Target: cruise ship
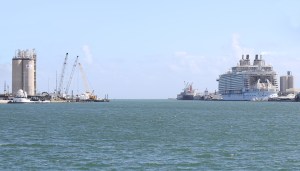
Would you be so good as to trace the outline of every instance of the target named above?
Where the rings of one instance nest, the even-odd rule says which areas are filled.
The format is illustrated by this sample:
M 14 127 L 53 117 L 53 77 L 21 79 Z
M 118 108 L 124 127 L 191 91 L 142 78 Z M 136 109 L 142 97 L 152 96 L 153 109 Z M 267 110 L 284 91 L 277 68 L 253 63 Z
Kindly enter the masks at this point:
M 278 85 L 276 77 L 276 73 L 271 65 L 266 65 L 264 59 L 263 61 L 262 56 L 255 55 L 255 58 L 252 65 L 248 54 L 245 59 L 243 54 L 242 58 L 239 62 L 237 66 L 231 68 L 231 70 L 219 76 L 217 80 L 219 83 L 218 88 L 219 92 L 222 96 L 223 100 L 240 101 L 266 101 L 270 98 L 278 97 Z

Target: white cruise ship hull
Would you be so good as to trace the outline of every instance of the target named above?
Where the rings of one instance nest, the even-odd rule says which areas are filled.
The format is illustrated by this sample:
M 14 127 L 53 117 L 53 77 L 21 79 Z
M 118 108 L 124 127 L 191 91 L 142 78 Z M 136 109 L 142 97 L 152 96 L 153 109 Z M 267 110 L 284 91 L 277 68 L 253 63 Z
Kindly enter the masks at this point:
M 271 98 L 273 98 L 278 97 L 277 93 L 272 91 L 273 92 L 267 91 L 257 91 L 255 92 L 245 92 L 241 94 L 230 94 L 222 95 L 223 100 L 228 101 L 267 101 Z

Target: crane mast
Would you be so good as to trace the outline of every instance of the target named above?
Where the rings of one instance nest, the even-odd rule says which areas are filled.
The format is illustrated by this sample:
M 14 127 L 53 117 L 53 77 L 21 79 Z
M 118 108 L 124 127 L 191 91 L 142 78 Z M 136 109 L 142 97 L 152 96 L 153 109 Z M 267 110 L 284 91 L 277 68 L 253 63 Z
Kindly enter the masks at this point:
M 63 65 L 61 74 L 60 79 L 58 90 L 58 95 L 62 95 L 61 92 L 62 94 L 63 83 L 65 70 L 67 62 L 68 57 L 68 53 L 66 53 L 65 59 Z
M 67 95 L 69 90 L 70 84 L 71 84 L 75 69 L 77 65 L 79 55 L 78 57 L 77 55 L 75 62 L 74 62 L 70 77 L 68 81 L 67 86 L 65 92 L 66 96 Z

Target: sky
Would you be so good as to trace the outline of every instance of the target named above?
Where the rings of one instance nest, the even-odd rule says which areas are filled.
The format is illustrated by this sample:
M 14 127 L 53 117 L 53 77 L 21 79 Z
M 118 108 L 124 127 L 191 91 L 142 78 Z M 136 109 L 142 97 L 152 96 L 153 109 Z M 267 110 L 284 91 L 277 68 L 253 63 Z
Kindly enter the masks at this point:
M 60 76 L 66 52 L 69 53 L 64 82 L 67 84 L 76 55 L 78 56 L 88 80 L 91 89 L 101 98 L 107 93 L 111 99 L 158 99 L 173 98 L 184 89 L 184 82 L 193 83 L 193 87 L 202 93 L 206 88 L 213 93 L 218 87 L 217 77 L 237 64 L 242 54 L 249 54 L 252 61 L 255 54 L 262 54 L 267 64 L 271 64 L 279 76 L 286 75 L 286 71 L 291 71 L 294 76 L 296 89 L 300 87 L 300 1 L 296 0 L 225 0 L 212 0 L 208 1 L 200 0 L 122 0 L 53 0 L 49 1 L 29 0 L 24 1 L 10 0 L 5 0 L 1 2 L 0 19 L 0 92 L 4 91 L 4 82 L 11 87 L 11 63 L 17 49 L 25 50 L 34 48 L 37 53 L 37 91 L 42 92 L 46 91 L 53 92 L 56 87 L 56 81 Z M 76 94 L 86 91 L 78 69 L 75 71 L 70 89 Z

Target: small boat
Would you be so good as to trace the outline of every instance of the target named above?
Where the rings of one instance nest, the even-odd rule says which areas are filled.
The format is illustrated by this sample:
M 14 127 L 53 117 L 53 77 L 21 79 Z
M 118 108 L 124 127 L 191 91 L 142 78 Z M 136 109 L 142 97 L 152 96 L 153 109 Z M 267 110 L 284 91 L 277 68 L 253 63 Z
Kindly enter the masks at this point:
M 103 99 L 97 99 L 93 101 L 95 102 L 109 102 L 110 100 L 105 98 Z
M 12 103 L 31 103 L 34 101 L 31 101 L 31 100 L 27 98 L 27 93 L 21 89 L 19 89 L 17 93 L 16 94 L 16 95 L 11 102 Z

